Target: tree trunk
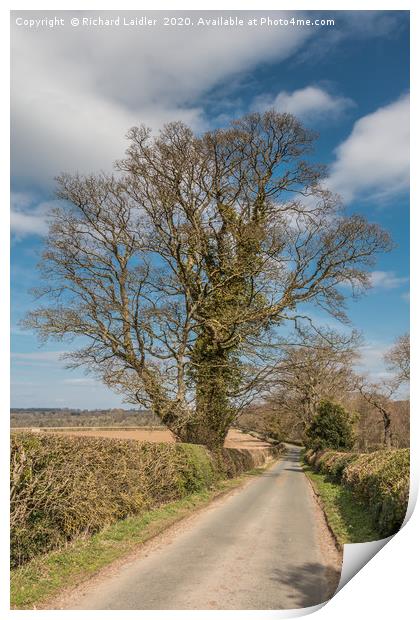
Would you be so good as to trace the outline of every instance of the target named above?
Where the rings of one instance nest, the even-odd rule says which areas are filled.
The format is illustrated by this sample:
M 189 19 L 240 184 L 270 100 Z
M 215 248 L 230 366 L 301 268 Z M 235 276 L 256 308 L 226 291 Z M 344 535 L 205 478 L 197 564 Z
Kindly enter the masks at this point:
M 391 420 L 390 416 L 387 412 L 383 411 L 384 434 L 384 443 L 387 449 L 391 448 L 392 446 L 392 439 Z
M 211 335 L 203 334 L 197 340 L 194 353 L 194 368 L 192 372 L 196 387 L 196 409 L 193 419 L 188 420 L 184 428 L 180 430 L 179 435 L 182 440 L 187 442 L 204 444 L 212 450 L 218 450 L 223 446 L 226 436 L 235 416 L 235 410 L 230 401 L 229 392 L 238 380 L 238 373 L 237 364 L 231 358 L 228 351 L 224 349 L 217 343 L 212 342 Z
M 227 432 L 225 433 L 221 430 L 214 429 L 208 426 L 206 419 L 201 422 L 195 419 L 192 422 L 177 430 L 177 435 L 180 441 L 186 443 L 200 444 L 206 446 L 210 451 L 215 452 L 219 450 L 223 447 Z

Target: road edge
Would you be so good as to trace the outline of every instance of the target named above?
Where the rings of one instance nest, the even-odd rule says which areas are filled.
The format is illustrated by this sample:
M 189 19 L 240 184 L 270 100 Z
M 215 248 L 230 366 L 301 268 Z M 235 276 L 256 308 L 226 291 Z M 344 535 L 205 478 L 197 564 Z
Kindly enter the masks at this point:
M 305 475 L 310 484 L 312 490 L 316 501 L 320 508 L 324 517 L 325 524 L 329 531 L 336 547 L 339 552 L 343 552 L 344 545 L 340 543 L 334 530 L 330 524 L 321 495 L 317 489 L 315 484 L 313 480 L 307 474 L 305 466 L 302 468 Z

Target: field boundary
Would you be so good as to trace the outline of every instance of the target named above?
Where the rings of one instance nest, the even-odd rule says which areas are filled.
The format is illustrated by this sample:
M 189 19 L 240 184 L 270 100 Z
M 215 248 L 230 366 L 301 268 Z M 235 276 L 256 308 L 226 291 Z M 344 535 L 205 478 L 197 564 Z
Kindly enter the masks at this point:
M 28 427 L 11 427 L 11 432 L 33 432 L 35 433 L 44 432 L 91 431 L 128 431 L 137 430 L 154 432 L 152 431 L 168 431 L 167 427 L 163 425 L 159 426 L 118 426 L 114 425 L 104 426 L 81 426 L 70 426 L 66 427 L 62 426 L 56 427 L 51 426 L 37 427 L 30 426 Z

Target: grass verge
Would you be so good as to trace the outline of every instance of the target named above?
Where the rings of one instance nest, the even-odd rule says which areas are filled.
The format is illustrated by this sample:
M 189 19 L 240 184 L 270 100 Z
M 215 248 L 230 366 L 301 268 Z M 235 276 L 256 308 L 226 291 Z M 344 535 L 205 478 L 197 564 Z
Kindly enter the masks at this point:
M 11 609 L 32 609 L 45 606 L 49 600 L 65 589 L 74 587 L 96 574 L 99 570 L 134 551 L 144 543 L 196 510 L 205 506 L 217 497 L 241 485 L 251 476 L 259 475 L 271 465 L 272 461 L 261 467 L 256 468 L 236 478 L 218 482 L 212 489 L 198 492 L 176 501 L 164 505 L 156 509 L 118 521 L 90 537 L 77 539 L 66 548 L 37 557 L 22 567 L 11 571 Z
M 347 488 L 342 485 L 329 481 L 327 476 L 313 471 L 310 467 L 303 463 L 302 465 L 307 476 L 312 483 L 314 490 L 318 496 L 326 517 L 328 524 L 340 546 L 349 543 L 358 543 L 372 541 L 381 539 L 382 537 L 375 527 L 375 523 L 363 504 L 355 498 L 354 494 Z

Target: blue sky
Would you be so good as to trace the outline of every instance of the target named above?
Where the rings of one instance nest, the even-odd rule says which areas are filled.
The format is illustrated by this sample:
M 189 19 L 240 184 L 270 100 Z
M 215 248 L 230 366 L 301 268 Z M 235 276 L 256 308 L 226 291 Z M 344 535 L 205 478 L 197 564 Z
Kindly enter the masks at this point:
M 397 337 L 409 329 L 409 265 L 408 132 L 409 46 L 408 12 L 370 12 L 342 11 L 327 16 L 336 18 L 335 27 L 285 27 L 281 29 L 260 27 L 168 29 L 158 26 L 152 30 L 112 28 L 71 28 L 31 30 L 12 25 L 12 406 L 118 407 L 121 399 L 81 371 L 67 371 L 58 356 L 70 346 L 66 343 L 39 344 L 33 334 L 20 330 L 19 321 L 34 303 L 28 291 L 39 282 L 36 266 L 46 230 L 46 213 L 55 203 L 53 177 L 61 171 L 88 173 L 102 169 L 110 170 L 113 161 L 122 156 L 125 146 L 124 135 L 131 125 L 146 123 L 156 131 L 166 121 L 182 119 L 198 131 L 228 123 L 230 119 L 249 111 L 271 107 L 296 114 L 308 126 L 320 132 L 313 158 L 329 165 L 328 187 L 341 194 L 349 212 L 358 211 L 390 231 L 397 247 L 389 254 L 380 256 L 372 272 L 372 289 L 358 303 L 349 302 L 349 316 L 365 337 L 362 364 L 375 378 L 384 375 L 382 355 Z M 294 12 L 295 16 L 307 17 L 309 12 Z M 63 13 L 68 19 L 77 13 Z M 309 16 L 323 17 L 321 11 Z

